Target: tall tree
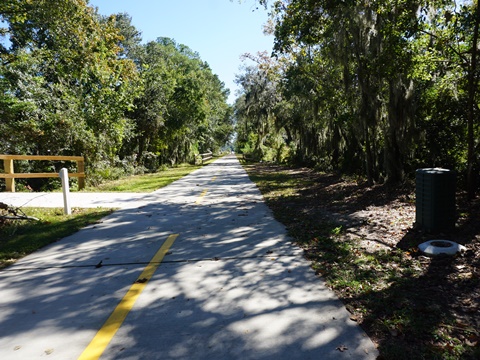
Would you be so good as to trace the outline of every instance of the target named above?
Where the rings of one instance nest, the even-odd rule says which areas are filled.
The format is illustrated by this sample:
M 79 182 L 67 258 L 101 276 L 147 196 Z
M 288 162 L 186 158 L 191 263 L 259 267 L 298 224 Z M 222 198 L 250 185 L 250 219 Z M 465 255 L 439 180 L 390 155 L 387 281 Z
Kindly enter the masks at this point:
M 7 0 L 0 5 L 1 19 L 8 27 L 3 30 L 8 39 L 1 53 L 3 71 L 9 87 L 8 93 L 14 94 L 18 101 L 29 105 L 5 126 L 11 130 L 12 141 L 30 153 L 47 153 L 84 154 L 91 162 L 111 159 L 131 129 L 131 125 L 123 114 L 130 105 L 135 89 L 136 70 L 131 60 L 119 58 L 120 49 L 118 45 L 120 37 L 114 23 L 114 18 L 103 21 L 85 1 L 80 0 L 28 1 L 22 2 Z
M 232 131 L 229 108 L 226 102 L 228 94 L 224 86 L 206 63 L 202 62 L 199 55 L 186 46 L 177 43 L 172 39 L 159 37 L 156 41 L 147 43 L 138 51 L 135 59 L 142 79 L 142 93 L 135 100 L 135 108 L 128 114 L 136 123 L 136 132 L 135 141 L 129 143 L 129 151 L 137 151 L 139 163 L 155 171 L 159 164 L 192 161 L 195 153 L 218 149 L 229 137 Z
M 291 45 L 318 48 L 322 55 L 335 59 L 339 67 L 344 67 L 344 83 L 357 87 L 359 94 L 358 114 L 362 132 L 360 136 L 364 149 L 366 174 L 370 184 L 379 176 L 379 144 L 384 143 L 385 162 L 383 167 L 386 171 L 387 180 L 396 181 L 403 179 L 403 152 L 406 147 L 403 143 L 408 137 L 404 134 L 409 128 L 410 113 L 398 111 L 412 98 L 411 82 L 407 81 L 409 68 L 408 52 L 402 52 L 407 42 L 401 40 L 407 38 L 414 32 L 418 2 L 397 1 L 377 2 L 364 1 L 358 2 L 343 2 L 294 0 L 290 2 L 276 1 L 276 50 L 281 53 L 288 52 Z M 381 132 L 383 125 L 387 128 L 386 133 Z M 349 72 L 353 70 L 354 74 L 353 79 Z
M 250 124 L 245 129 L 244 138 L 248 138 L 250 132 L 253 131 L 255 140 L 253 145 L 252 154 L 256 159 L 262 159 L 264 155 L 264 146 L 265 142 L 269 136 L 274 136 L 275 130 L 274 124 L 275 120 L 274 110 L 280 101 L 280 93 L 278 90 L 279 72 L 280 68 L 276 62 L 264 53 L 261 53 L 256 56 L 247 53 L 246 57 L 255 62 L 254 66 L 246 66 L 244 74 L 237 76 L 236 82 L 242 87 L 244 105 L 237 104 L 237 116 L 243 117 L 246 122 L 245 125 Z
M 478 57 L 480 13 L 477 1 L 449 1 L 437 2 L 431 1 L 422 13 L 424 27 L 421 31 L 424 37 L 418 40 L 422 47 L 417 51 L 416 58 L 418 68 L 415 75 L 427 80 L 427 93 L 431 98 L 433 92 L 437 96 L 429 107 L 436 110 L 435 116 L 441 119 L 445 117 L 445 121 L 450 131 L 443 143 L 455 142 L 442 151 L 452 157 L 453 166 L 461 170 L 465 168 L 467 188 L 469 197 L 473 198 L 478 187 L 479 150 L 477 141 L 479 128 L 478 116 L 478 94 L 479 90 L 478 77 Z M 430 147 L 437 146 L 438 136 Z M 436 124 L 432 118 L 429 123 Z

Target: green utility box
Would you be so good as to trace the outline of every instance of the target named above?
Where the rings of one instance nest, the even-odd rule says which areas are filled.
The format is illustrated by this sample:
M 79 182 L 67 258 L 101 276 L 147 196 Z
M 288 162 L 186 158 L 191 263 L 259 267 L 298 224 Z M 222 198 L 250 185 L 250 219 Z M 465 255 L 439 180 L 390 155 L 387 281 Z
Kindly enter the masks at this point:
M 451 170 L 439 168 L 425 168 L 416 170 L 416 224 L 428 232 L 436 232 L 449 231 L 454 229 L 456 220 L 455 209 L 456 174 Z

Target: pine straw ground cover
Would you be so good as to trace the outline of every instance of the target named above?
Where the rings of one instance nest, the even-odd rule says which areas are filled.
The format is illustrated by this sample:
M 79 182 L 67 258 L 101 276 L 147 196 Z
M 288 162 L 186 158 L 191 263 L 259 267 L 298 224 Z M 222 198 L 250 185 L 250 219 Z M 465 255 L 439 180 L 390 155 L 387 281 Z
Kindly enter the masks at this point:
M 250 164 L 245 167 L 251 179 L 256 182 L 277 219 L 284 224 L 295 241 L 304 249 L 306 258 L 310 260 L 313 268 L 337 294 L 351 313 L 351 319 L 358 322 L 377 345 L 382 359 L 480 359 L 480 201 L 467 203 L 461 194 L 457 194 L 457 209 L 459 216 L 455 231 L 450 234 L 427 234 L 414 228 L 415 214 L 414 184 L 393 188 L 382 185 L 370 186 L 333 175 L 318 173 L 310 169 L 296 169 L 264 164 Z M 449 239 L 465 245 L 468 250 L 462 256 L 428 258 L 418 252 L 417 245 L 431 239 Z

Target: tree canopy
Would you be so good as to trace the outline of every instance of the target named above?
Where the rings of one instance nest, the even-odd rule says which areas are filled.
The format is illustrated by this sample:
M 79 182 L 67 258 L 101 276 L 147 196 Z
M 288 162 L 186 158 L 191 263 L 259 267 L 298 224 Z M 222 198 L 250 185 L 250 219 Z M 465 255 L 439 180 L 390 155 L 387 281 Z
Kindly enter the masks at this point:
M 192 161 L 195 153 L 209 149 L 214 151 L 225 145 L 233 132 L 231 110 L 227 102 L 228 90 L 196 52 L 170 39 L 158 37 L 158 41 L 142 44 L 141 32 L 134 27 L 128 14 L 116 14 L 106 17 L 101 15 L 84 0 L 3 0 L 0 5 L 0 130 L 1 136 L 0 153 L 21 154 L 84 155 L 87 160 L 87 172 L 91 181 L 97 181 L 126 172 L 157 170 L 160 165 Z
M 461 174 L 472 195 L 477 186 L 476 177 L 479 161 L 478 36 L 480 15 L 477 1 L 429 0 L 343 1 L 318 0 L 259 0 L 270 8 L 271 30 L 275 36 L 274 52 L 270 58 L 247 67 L 237 79 L 244 92 L 235 105 L 239 124 L 237 149 L 264 158 L 282 148 L 284 161 L 307 164 L 327 170 L 363 174 L 369 183 L 402 181 L 418 167 L 444 167 L 456 170 Z M 269 128 L 277 134 L 277 141 L 269 144 L 257 140 L 265 125 L 259 114 L 268 114 Z M 273 88 L 277 94 L 273 103 L 252 95 Z M 275 69 L 271 76 L 264 76 L 266 65 Z

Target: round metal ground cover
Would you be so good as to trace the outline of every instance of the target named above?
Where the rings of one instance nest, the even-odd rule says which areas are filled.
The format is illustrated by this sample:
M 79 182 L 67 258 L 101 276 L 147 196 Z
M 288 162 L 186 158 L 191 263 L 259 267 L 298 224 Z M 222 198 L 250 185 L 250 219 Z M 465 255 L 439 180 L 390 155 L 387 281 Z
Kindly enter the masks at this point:
M 442 254 L 453 255 L 457 253 L 457 252 L 461 252 L 466 251 L 466 247 L 455 242 L 448 240 L 431 240 L 418 245 L 419 250 L 428 255 L 437 255 Z

